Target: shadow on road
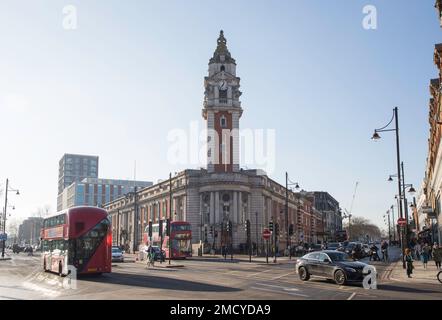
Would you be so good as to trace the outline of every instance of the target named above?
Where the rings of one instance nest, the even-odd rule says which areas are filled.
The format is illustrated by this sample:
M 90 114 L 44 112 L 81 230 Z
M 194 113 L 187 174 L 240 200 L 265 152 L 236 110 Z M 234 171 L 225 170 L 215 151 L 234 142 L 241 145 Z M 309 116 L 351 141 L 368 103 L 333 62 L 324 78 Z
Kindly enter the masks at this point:
M 190 291 L 213 292 L 234 292 L 241 291 L 241 289 L 224 286 L 208 284 L 193 281 L 177 279 L 173 279 L 164 277 L 145 275 L 133 274 L 114 273 L 110 274 L 106 274 L 99 277 L 90 277 L 82 278 L 83 281 L 97 282 L 101 283 L 116 284 L 128 286 L 133 286 L 156 289 L 177 290 Z
M 399 292 L 412 293 L 420 293 L 425 294 L 438 293 L 442 293 L 442 288 L 439 290 L 424 289 L 409 287 L 395 285 L 385 284 L 379 284 L 378 286 L 378 290 L 391 291 Z

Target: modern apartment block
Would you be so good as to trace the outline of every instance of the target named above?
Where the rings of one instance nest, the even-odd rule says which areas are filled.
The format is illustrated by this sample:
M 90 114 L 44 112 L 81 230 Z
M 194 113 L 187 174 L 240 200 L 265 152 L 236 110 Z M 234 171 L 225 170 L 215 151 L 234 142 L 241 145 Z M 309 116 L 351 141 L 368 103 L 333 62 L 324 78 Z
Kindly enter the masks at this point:
M 56 209 L 62 210 L 76 206 L 101 206 L 106 203 L 114 200 L 134 191 L 136 186 L 138 191 L 139 190 L 152 185 L 152 182 L 145 181 L 123 180 L 108 179 L 86 178 L 79 182 L 76 181 L 63 190 L 63 192 L 59 195 L 60 201 L 60 206 Z
M 98 156 L 83 155 L 71 154 L 64 154 L 59 163 L 58 188 L 58 194 L 62 193 L 64 189 L 70 185 L 74 182 L 79 182 L 86 178 L 98 178 L 98 163 L 99 159 Z

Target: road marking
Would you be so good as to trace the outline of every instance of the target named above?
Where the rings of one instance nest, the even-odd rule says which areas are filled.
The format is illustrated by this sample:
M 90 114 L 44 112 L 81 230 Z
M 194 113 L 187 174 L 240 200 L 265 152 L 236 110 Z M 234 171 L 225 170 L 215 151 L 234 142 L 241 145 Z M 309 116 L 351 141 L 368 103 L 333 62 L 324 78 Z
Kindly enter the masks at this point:
M 252 277 L 256 275 L 271 271 L 273 271 L 273 269 L 270 269 L 266 270 L 255 273 L 249 275 L 246 277 Z
M 255 287 L 251 287 L 251 289 L 259 290 L 264 291 L 278 293 L 283 294 L 287 294 L 291 295 L 304 297 L 308 298 L 309 296 L 307 295 L 296 293 L 289 292 L 283 291 L 274 290 L 270 289 Z
M 289 291 L 299 291 L 299 289 L 290 287 L 279 286 L 277 285 L 273 285 L 261 283 L 256 283 L 256 285 L 266 286 L 271 287 L 279 288 Z
M 282 278 L 295 273 L 296 272 L 291 271 L 293 272 L 290 272 L 286 274 L 281 275 L 273 278 L 270 279 L 273 280 L 274 280 Z
M 356 292 L 351 293 L 353 294 L 346 300 L 352 300 L 353 298 L 356 294 Z

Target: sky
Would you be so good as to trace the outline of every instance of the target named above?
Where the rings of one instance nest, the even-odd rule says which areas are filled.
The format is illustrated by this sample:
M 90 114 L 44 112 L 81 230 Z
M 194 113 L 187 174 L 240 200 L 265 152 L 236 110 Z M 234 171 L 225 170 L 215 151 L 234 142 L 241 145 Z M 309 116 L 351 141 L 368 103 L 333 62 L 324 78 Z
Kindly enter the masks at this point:
M 46 204 L 56 209 L 58 162 L 64 153 L 99 155 L 99 178 L 133 179 L 136 160 L 136 179 L 155 182 L 168 177 L 169 172 L 204 166 L 193 162 L 174 164 L 168 158 L 171 142 L 167 139 L 171 131 L 179 129 L 189 132 L 192 124 L 205 127 L 201 115 L 204 93 L 203 82 L 220 30 L 224 30 L 228 47 L 237 64 L 237 75 L 241 77 L 242 109 L 241 128 L 271 130 L 275 131 L 274 166 L 268 176 L 283 184 L 286 173 L 305 190 L 327 191 L 340 202 L 342 208 L 350 209 L 355 183 L 359 182 L 353 206 L 353 215 L 365 217 L 384 228 L 383 215 L 394 202 L 398 184 L 387 182 L 388 176 L 397 172 L 394 133 L 384 133 L 378 143 L 370 140 L 374 129 L 384 126 L 391 119 L 393 106 L 399 106 L 401 156 L 405 166 L 406 182 L 419 187 L 424 176 L 428 145 L 429 127 L 428 123 L 429 81 L 439 75 L 433 60 L 434 44 L 442 40 L 442 35 L 433 0 L 345 1 L 314 0 L 170 1 L 129 0 L 125 1 L 44 1 L 0 0 L 0 188 L 4 190 L 5 179 L 10 178 L 11 187 L 20 189 L 20 196 L 9 195 L 9 204 L 16 206 L 11 218 L 25 218 Z M 377 13 L 377 29 L 363 29 L 363 7 L 374 5 Z M 65 29 L 67 17 L 73 12 L 62 10 L 72 4 L 76 10 L 77 29 Z

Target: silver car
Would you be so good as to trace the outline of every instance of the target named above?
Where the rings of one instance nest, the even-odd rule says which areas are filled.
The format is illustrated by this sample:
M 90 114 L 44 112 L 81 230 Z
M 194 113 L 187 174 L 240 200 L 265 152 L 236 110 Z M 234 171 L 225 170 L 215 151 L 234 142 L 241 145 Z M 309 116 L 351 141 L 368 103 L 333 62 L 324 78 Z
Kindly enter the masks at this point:
M 120 248 L 116 247 L 112 247 L 112 262 L 124 262 L 124 253 Z

